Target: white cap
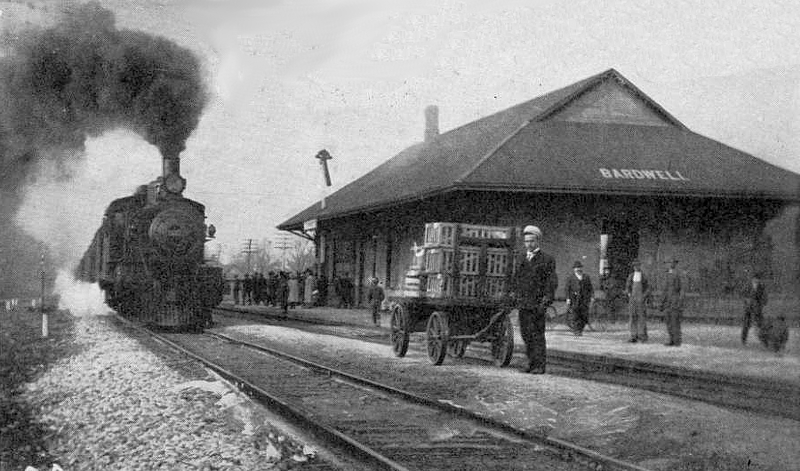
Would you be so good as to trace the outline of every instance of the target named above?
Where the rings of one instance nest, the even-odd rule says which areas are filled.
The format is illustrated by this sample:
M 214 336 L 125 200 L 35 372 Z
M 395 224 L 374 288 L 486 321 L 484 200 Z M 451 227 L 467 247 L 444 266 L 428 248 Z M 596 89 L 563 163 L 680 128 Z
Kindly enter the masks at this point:
M 524 228 L 523 233 L 524 235 L 528 234 L 537 235 L 535 236 L 540 237 L 542 236 L 542 232 L 538 227 L 531 225 L 529 225 Z

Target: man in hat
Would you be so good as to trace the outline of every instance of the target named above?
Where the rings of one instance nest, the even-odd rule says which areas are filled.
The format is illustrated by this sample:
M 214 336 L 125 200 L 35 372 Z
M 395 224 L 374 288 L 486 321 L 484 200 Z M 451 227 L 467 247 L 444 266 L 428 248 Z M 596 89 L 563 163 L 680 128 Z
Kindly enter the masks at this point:
M 593 286 L 589 276 L 584 273 L 582 262 L 576 261 L 573 265 L 573 274 L 568 277 L 566 284 L 566 303 L 571 312 L 571 327 L 572 331 L 575 336 L 581 336 L 584 328 L 588 321 L 589 305 L 591 301 L 593 293 Z
M 599 279 L 599 296 L 596 297 L 595 302 L 599 302 L 601 307 L 604 309 L 603 314 L 607 319 L 614 320 L 616 317 L 615 308 L 616 310 L 616 303 L 619 295 L 616 281 L 611 273 L 611 268 L 609 265 L 605 265 Z
M 628 298 L 629 323 L 630 335 L 628 342 L 633 343 L 647 341 L 646 317 L 646 305 L 650 295 L 650 290 L 649 281 L 642 271 L 640 261 L 635 259 L 632 263 L 633 271 L 628 277 L 626 281 L 626 288 L 625 292 Z
M 367 292 L 367 304 L 370 306 L 372 314 L 372 318 L 374 325 L 379 326 L 380 324 L 380 310 L 381 304 L 384 299 L 384 292 L 379 284 L 379 280 L 376 276 L 369 279 L 370 285 Z
M 741 341 L 743 345 L 746 344 L 751 323 L 754 323 L 760 330 L 763 322 L 763 309 L 767 302 L 767 293 L 763 284 L 757 273 L 753 273 L 750 282 L 744 291 L 745 303 L 745 310 L 742 323 Z
M 241 304 L 240 295 L 241 290 L 242 286 L 241 280 L 239 279 L 238 275 L 234 275 L 233 286 L 232 290 L 233 292 L 234 304 L 237 305 Z
M 660 305 L 660 309 L 664 314 L 669 340 L 665 345 L 670 346 L 680 346 L 681 342 L 681 320 L 684 301 L 684 293 L 682 280 L 677 270 L 678 260 L 674 258 L 669 261 L 669 267 L 666 277 L 664 289 Z
M 519 311 L 519 319 L 521 334 L 526 346 L 526 351 L 529 362 L 525 372 L 535 374 L 545 374 L 546 360 L 545 321 L 545 310 L 553 301 L 557 284 L 556 265 L 553 257 L 542 252 L 540 248 L 542 233 L 538 227 L 528 225 L 524 230 L 524 245 L 526 250 L 512 280 L 513 292 L 516 298 L 516 304 Z

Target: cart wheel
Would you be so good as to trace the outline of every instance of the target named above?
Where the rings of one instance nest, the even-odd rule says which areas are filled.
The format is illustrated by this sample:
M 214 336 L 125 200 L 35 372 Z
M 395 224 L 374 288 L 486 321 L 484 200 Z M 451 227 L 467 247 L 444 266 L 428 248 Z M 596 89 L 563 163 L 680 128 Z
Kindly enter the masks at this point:
M 426 333 L 427 335 L 427 350 L 429 359 L 433 365 L 441 365 L 445 358 L 447 351 L 449 332 L 447 313 L 439 311 L 435 311 L 430 316 L 428 320 Z
M 508 365 L 513 357 L 514 341 L 514 332 L 512 323 L 507 313 L 498 321 L 497 328 L 497 337 L 491 342 L 491 350 L 495 365 L 500 367 L 504 367 Z
M 454 358 L 461 358 L 465 355 L 466 349 L 469 343 L 469 340 L 456 340 L 449 343 L 448 348 L 448 355 Z
M 409 344 L 409 338 L 408 315 L 405 306 L 398 304 L 393 308 L 390 323 L 391 329 L 390 338 L 395 356 L 400 357 L 404 357 L 407 352 Z

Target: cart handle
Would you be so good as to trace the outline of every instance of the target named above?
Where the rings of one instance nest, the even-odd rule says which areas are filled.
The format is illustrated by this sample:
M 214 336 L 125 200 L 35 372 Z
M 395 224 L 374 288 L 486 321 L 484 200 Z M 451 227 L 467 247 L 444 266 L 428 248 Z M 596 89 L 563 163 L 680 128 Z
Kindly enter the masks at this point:
M 506 308 L 501 308 L 499 312 L 495 313 L 490 320 L 487 326 L 482 329 L 474 334 L 473 338 L 477 340 L 487 333 L 501 317 L 509 315 L 510 309 Z

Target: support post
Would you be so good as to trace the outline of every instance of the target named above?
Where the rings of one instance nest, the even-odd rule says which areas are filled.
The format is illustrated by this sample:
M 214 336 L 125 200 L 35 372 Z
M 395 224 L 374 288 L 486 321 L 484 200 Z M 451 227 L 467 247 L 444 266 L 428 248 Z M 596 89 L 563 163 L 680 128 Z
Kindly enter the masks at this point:
M 46 339 L 49 335 L 49 321 L 47 312 L 45 308 L 45 279 L 44 258 L 44 254 L 42 254 L 40 263 L 41 269 L 41 288 L 40 305 L 40 309 L 42 317 L 42 337 Z

